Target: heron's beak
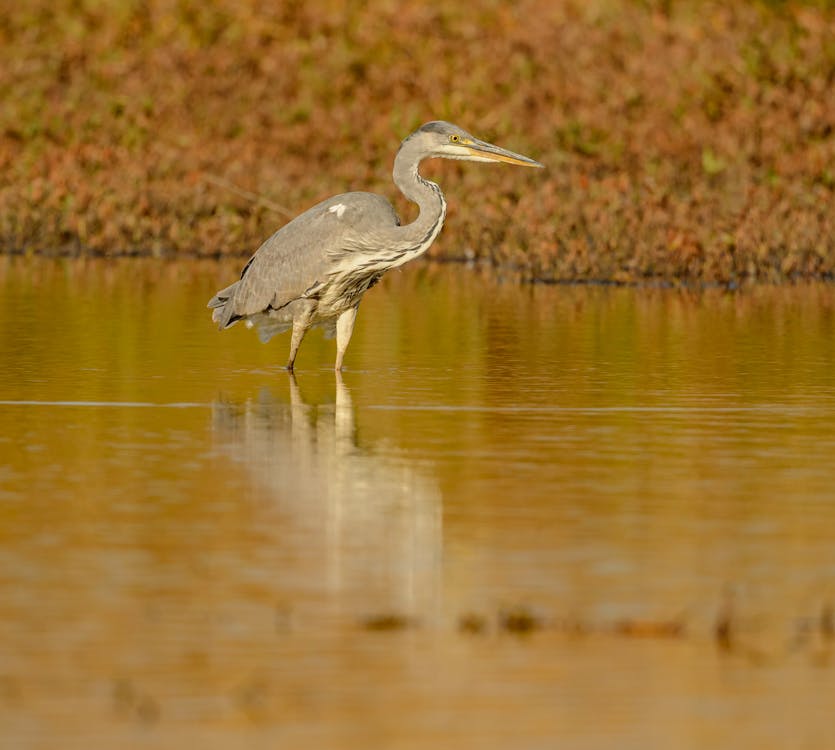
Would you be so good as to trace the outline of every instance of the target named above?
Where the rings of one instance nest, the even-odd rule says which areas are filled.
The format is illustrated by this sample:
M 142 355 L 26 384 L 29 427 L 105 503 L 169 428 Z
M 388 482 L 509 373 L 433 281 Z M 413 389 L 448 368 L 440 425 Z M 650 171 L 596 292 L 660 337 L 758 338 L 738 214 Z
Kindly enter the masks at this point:
M 521 166 L 540 168 L 544 168 L 543 164 L 525 156 L 476 139 L 473 140 L 463 145 L 473 159 L 482 161 L 503 162 Z

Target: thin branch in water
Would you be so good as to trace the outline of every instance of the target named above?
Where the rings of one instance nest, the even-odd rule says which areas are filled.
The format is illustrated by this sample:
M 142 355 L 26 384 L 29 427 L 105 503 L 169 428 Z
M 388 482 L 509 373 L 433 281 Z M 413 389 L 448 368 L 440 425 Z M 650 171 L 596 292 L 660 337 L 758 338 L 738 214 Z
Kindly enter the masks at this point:
M 203 173 L 204 180 L 215 185 L 228 190 L 248 200 L 261 205 L 270 210 L 288 218 L 292 218 L 296 215 L 287 208 L 268 199 L 256 193 L 241 188 L 230 181 L 220 176 L 209 173 Z

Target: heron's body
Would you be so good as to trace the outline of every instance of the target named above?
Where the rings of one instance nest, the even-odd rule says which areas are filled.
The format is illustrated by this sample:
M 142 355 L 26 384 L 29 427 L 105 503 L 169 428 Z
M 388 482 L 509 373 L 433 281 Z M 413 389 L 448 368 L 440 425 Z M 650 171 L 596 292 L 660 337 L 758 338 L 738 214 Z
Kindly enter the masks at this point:
M 421 159 L 433 156 L 484 161 L 500 160 L 523 165 L 542 166 L 535 161 L 477 140 L 449 123 L 435 122 L 424 125 L 403 142 L 396 158 L 393 179 L 405 196 L 419 205 L 420 212 L 416 220 L 402 227 L 391 203 L 379 195 L 363 192 L 349 192 L 320 202 L 285 225 L 263 243 L 244 268 L 240 279 L 214 296 L 208 306 L 214 309 L 213 318 L 222 330 L 243 319 L 250 326 L 256 326 L 263 341 L 292 327 L 293 331 L 288 368 L 292 369 L 301 339 L 311 326 L 322 326 L 337 335 L 336 369 L 340 369 L 361 297 L 387 271 L 423 254 L 438 236 L 446 216 L 446 204 L 439 186 L 422 178 L 416 170 Z

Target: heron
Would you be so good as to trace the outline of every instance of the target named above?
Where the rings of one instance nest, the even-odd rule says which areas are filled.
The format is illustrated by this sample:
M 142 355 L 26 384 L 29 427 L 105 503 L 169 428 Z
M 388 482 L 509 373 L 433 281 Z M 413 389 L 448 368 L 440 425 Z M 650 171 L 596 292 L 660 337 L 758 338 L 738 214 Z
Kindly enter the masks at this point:
M 413 222 L 402 226 L 393 206 L 384 196 L 366 192 L 350 192 L 325 199 L 284 225 L 260 246 L 245 265 L 238 280 L 215 294 L 208 304 L 221 331 L 243 320 L 248 327 L 255 327 L 263 343 L 277 334 L 292 329 L 287 370 L 292 372 L 300 344 L 310 327 L 323 326 L 327 336 L 336 336 L 335 371 L 341 371 L 361 298 L 384 274 L 424 254 L 439 235 L 446 216 L 446 202 L 439 185 L 422 177 L 417 169 L 423 159 L 440 158 L 484 162 L 501 162 L 538 169 L 544 165 L 530 158 L 475 138 L 460 127 L 440 120 L 426 123 L 403 140 L 394 160 L 393 181 L 402 194 L 420 208 Z

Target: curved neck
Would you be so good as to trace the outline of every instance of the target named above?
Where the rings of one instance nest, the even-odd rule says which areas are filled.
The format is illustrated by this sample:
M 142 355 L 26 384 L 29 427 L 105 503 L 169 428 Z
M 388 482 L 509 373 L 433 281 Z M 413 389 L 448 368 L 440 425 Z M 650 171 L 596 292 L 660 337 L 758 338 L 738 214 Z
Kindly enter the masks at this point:
M 398 228 L 399 239 L 413 247 L 415 251 L 411 258 L 426 251 L 441 229 L 446 214 L 446 204 L 440 186 L 421 177 L 418 172 L 421 155 L 407 139 L 402 145 L 395 158 L 393 172 L 393 180 L 405 197 L 418 205 L 419 213 L 416 219 L 409 224 Z

